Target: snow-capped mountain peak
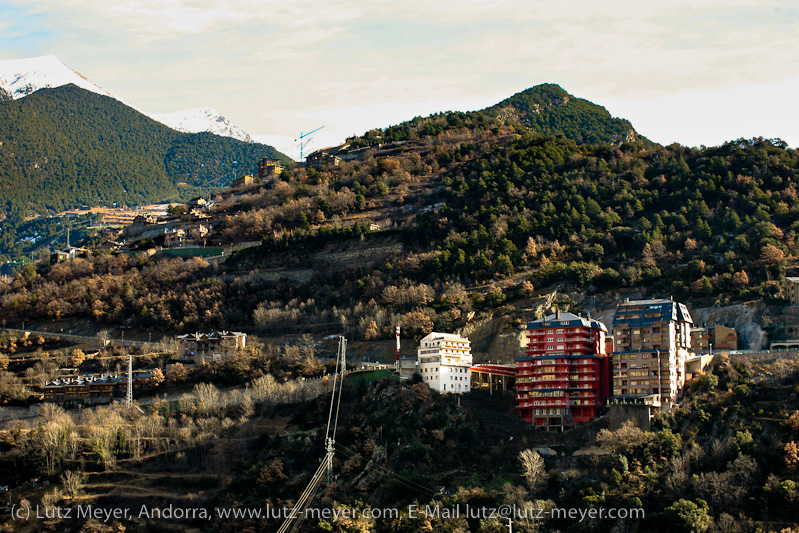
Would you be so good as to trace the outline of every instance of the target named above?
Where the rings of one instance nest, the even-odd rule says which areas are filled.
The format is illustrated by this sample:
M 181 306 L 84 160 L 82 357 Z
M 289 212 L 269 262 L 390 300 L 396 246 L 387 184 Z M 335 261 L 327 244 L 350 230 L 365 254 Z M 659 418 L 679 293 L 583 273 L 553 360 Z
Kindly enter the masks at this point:
M 6 92 L 14 99 L 20 99 L 40 89 L 60 87 L 64 85 L 73 84 L 83 89 L 112 98 L 175 130 L 188 133 L 210 132 L 217 135 L 230 137 L 247 142 L 253 142 L 249 135 L 212 108 L 206 107 L 173 113 L 157 114 L 147 113 L 94 83 L 84 76 L 66 65 L 53 55 L 32 58 L 0 61 L 0 100 L 3 100 Z
M 178 131 L 189 133 L 209 132 L 221 136 L 226 136 L 246 142 L 252 142 L 251 136 L 232 123 L 215 109 L 208 107 L 202 107 L 178 112 L 159 114 L 149 114 L 150 117 Z
M 32 58 L 0 61 L 0 87 L 10 93 L 14 99 L 20 99 L 42 88 L 52 88 L 72 84 L 89 91 L 116 99 L 126 104 L 130 105 L 64 64 L 56 57 L 51 55 Z

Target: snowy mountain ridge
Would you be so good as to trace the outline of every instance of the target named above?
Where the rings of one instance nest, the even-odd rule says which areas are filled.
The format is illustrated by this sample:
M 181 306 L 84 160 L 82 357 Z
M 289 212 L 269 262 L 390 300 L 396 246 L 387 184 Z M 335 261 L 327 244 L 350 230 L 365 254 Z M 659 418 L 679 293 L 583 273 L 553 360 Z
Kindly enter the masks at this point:
M 175 130 L 188 133 L 210 132 L 217 135 L 230 137 L 246 142 L 253 142 L 252 138 L 240 128 L 232 123 L 215 109 L 207 107 L 177 112 L 160 114 L 149 114 L 150 118 L 162 123 Z
M 9 94 L 15 100 L 22 98 L 40 89 L 60 87 L 64 85 L 73 84 L 83 89 L 112 98 L 161 123 L 177 131 L 188 133 L 208 132 L 221 136 L 226 136 L 246 142 L 253 142 L 249 135 L 212 108 L 206 107 L 170 113 L 155 114 L 145 112 L 103 88 L 61 62 L 56 56 L 49 55 L 32 58 L 0 61 L 0 101 L 4 92 Z

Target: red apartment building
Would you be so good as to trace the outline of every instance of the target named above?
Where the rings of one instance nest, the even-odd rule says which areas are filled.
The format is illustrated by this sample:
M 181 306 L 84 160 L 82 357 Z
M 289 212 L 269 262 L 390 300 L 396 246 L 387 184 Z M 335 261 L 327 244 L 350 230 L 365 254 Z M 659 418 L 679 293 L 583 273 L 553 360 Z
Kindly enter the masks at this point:
M 610 395 L 612 379 L 611 361 L 606 346 L 607 327 L 600 322 L 570 313 L 559 312 L 528 324 L 528 357 L 517 359 L 517 408 L 521 418 L 547 430 L 562 430 L 577 423 L 590 421 Z

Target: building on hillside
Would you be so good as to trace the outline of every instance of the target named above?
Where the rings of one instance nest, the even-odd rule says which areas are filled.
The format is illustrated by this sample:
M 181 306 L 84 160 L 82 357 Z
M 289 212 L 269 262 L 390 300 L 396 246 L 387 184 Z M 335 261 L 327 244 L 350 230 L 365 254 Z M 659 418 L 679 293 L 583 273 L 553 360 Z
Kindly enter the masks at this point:
M 691 329 L 691 346 L 692 350 L 698 353 L 709 353 L 723 351 L 738 350 L 738 336 L 736 330 L 729 327 L 718 325 L 704 327 L 695 327 Z
M 50 263 L 53 264 L 61 263 L 70 259 L 70 257 L 68 253 L 61 250 L 55 250 L 50 255 Z
M 707 327 L 693 327 L 690 332 L 691 338 L 691 349 L 697 353 L 709 353 L 711 344 L 710 335 Z
M 187 234 L 185 228 L 167 228 L 164 232 L 164 247 L 167 248 L 176 247 L 180 247 L 185 245 L 187 240 Z
M 216 331 L 209 333 L 195 333 L 176 336 L 178 344 L 178 357 L 182 359 L 193 358 L 195 364 L 200 365 L 224 359 L 234 354 L 246 346 L 246 334 L 241 332 Z
M 789 305 L 794 306 L 799 305 L 799 277 L 785 277 L 785 285 L 786 295 L 789 302 Z
M 258 176 L 261 180 L 281 174 L 281 173 L 285 168 L 279 159 L 263 158 L 258 162 Z
M 306 157 L 306 166 L 316 169 L 317 168 L 339 166 L 342 160 L 341 158 L 334 154 L 332 148 L 328 148 L 319 150 L 310 154 Z
M 611 394 L 611 361 L 606 342 L 607 327 L 599 321 L 573 314 L 559 312 L 529 323 L 528 328 L 528 356 L 518 359 L 516 382 L 517 396 L 517 410 L 521 418 L 547 430 L 562 430 L 577 423 L 590 421 Z
M 196 209 L 190 209 L 190 210 L 180 215 L 180 220 L 184 222 L 193 222 L 207 220 L 211 218 L 211 216 Z
M 421 340 L 418 350 L 417 368 L 424 381 L 432 389 L 444 393 L 455 393 L 459 394 L 470 391 L 471 386 L 471 377 L 470 370 L 472 363 L 472 358 L 470 342 L 467 338 L 454 334 L 432 332 Z
M 240 177 L 233 180 L 231 187 L 235 188 L 239 187 L 243 187 L 251 185 L 254 183 L 254 177 L 250 175 L 245 175 Z
M 44 394 L 43 401 L 55 403 L 64 407 L 88 406 L 109 403 L 115 398 L 125 398 L 127 391 L 127 375 L 103 375 L 95 376 L 64 377 L 48 382 L 41 389 Z M 138 371 L 133 373 L 133 389 L 135 393 L 153 374 L 148 371 Z
M 151 214 L 142 214 L 136 216 L 133 221 L 133 224 L 149 225 L 156 224 L 158 221 L 157 217 Z
M 726 326 L 718 325 L 709 326 L 708 328 L 711 338 L 712 350 L 720 351 L 737 350 L 739 349 L 738 335 L 735 329 Z
M 629 299 L 617 306 L 613 327 L 616 351 L 613 358 L 613 394 L 622 396 L 659 394 L 663 408 L 669 408 L 678 400 L 685 384 L 685 361 L 691 350 L 691 329 L 693 321 L 685 305 L 669 299 L 657 299 L 629 301 Z
M 612 396 L 608 401 L 608 416 L 612 418 L 617 413 L 621 414 L 620 418 L 627 420 L 637 421 L 638 427 L 648 431 L 651 427 L 651 422 L 654 418 L 661 410 L 660 396 L 657 394 L 645 395 L 637 394 L 639 395 L 617 396 Z
M 709 354 L 696 354 L 686 358 L 685 368 L 686 378 L 687 381 L 705 374 L 707 369 L 712 363 L 714 359 L 714 356 Z
M 187 228 L 187 234 L 189 239 L 200 240 L 204 239 L 207 235 L 210 230 L 209 226 L 204 224 L 200 224 L 195 226 L 191 226 Z
M 50 263 L 54 264 L 73 259 L 80 256 L 84 256 L 88 254 L 88 250 L 81 247 L 67 246 L 62 250 L 53 251 L 50 255 Z

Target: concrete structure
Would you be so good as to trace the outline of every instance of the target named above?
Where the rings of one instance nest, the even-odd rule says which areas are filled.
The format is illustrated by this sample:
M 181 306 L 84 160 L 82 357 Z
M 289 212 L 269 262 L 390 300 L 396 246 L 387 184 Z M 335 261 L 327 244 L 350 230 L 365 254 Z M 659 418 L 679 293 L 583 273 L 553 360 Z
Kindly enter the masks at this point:
M 706 372 L 707 367 L 713 362 L 714 356 L 709 354 L 702 355 L 700 354 L 687 357 L 685 364 L 686 381 L 702 375 Z
M 262 180 L 269 177 L 281 174 L 285 167 L 284 167 L 279 159 L 263 158 L 258 162 L 258 177 Z
M 417 371 L 417 360 L 412 357 L 402 357 L 395 362 L 400 378 L 405 378 L 410 379 Z
M 528 327 L 528 357 L 517 359 L 517 410 L 521 418 L 547 430 L 561 430 L 574 424 L 590 421 L 611 394 L 611 362 L 606 350 L 606 326 L 600 322 L 570 313 L 557 313 L 530 323 Z
M 472 357 L 469 339 L 453 334 L 432 332 L 421 340 L 418 350 L 418 371 L 430 388 L 445 393 L 461 393 L 468 392 L 471 387 L 471 373 Z
M 799 350 L 799 340 L 787 340 L 783 341 L 776 341 L 770 344 L 770 351 L 795 350 Z
M 209 333 L 195 333 L 176 336 L 178 344 L 178 358 L 193 358 L 195 364 L 200 365 L 221 360 L 232 355 L 238 350 L 245 348 L 246 344 L 246 334 L 241 332 L 216 331 Z
M 517 369 L 515 365 L 484 364 L 472 365 L 470 370 L 471 376 L 471 385 L 472 389 L 477 389 L 486 390 L 493 394 L 493 392 L 506 392 L 515 390 L 515 385 Z
M 637 422 L 637 426 L 646 431 L 650 430 L 652 419 L 661 411 L 661 403 L 658 394 L 645 395 L 637 394 L 636 395 L 616 396 L 611 397 L 608 401 L 608 419 L 613 420 L 629 420 Z
M 614 319 L 613 331 L 616 349 L 613 359 L 613 394 L 624 396 L 659 394 L 661 403 L 668 408 L 678 400 L 685 383 L 685 361 L 691 351 L 691 337 L 690 332 L 693 322 L 686 306 L 670 299 L 628 300 L 618 306 Z

